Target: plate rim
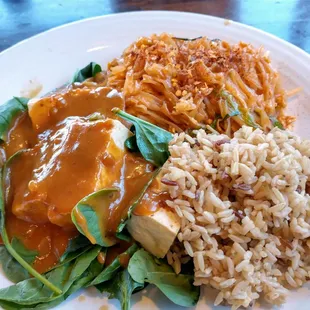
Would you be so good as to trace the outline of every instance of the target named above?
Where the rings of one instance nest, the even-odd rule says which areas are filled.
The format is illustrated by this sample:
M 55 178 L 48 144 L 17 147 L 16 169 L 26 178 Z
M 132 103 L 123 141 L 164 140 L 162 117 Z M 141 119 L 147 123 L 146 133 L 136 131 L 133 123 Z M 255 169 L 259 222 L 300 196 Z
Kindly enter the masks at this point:
M 307 60 L 310 61 L 310 54 L 301 48 L 273 34 L 247 24 L 239 22 L 233 20 L 211 15 L 193 12 L 161 10 L 141 10 L 143 11 L 138 11 L 120 12 L 109 14 L 85 18 L 75 21 L 63 24 L 44 31 L 24 39 L 16 43 L 0 52 L 0 57 L 9 53 L 13 50 L 24 44 L 29 43 L 31 44 L 33 40 L 48 35 L 48 34 L 62 29 L 68 27 L 73 27 L 77 24 L 81 24 L 86 23 L 97 20 L 104 19 L 110 19 L 117 18 L 123 16 L 125 17 L 129 16 L 142 15 L 148 16 L 146 15 L 172 15 L 186 18 L 195 17 L 199 16 L 199 18 L 212 20 L 216 22 L 229 22 L 238 27 L 246 29 L 269 38 L 273 41 L 278 43 L 283 44 L 292 50 L 297 52 L 301 55 Z
M 151 17 L 155 16 L 158 20 L 162 16 L 163 18 L 174 17 L 185 20 L 188 18 L 193 19 L 198 18 L 202 21 L 223 25 L 223 28 L 226 21 L 231 22 L 231 26 L 225 26 L 226 27 L 236 27 L 238 30 L 248 32 L 258 36 L 258 40 L 264 37 L 280 47 L 285 48 L 288 52 L 293 53 L 300 58 L 302 62 L 310 63 L 310 54 L 297 46 L 275 35 L 249 25 L 224 18 L 205 14 L 191 12 L 154 10 L 155 11 L 136 11 L 115 13 L 90 17 L 57 26 L 34 35 L 20 41 L 0 52 L 0 59 L 1 61 L 3 56 L 12 58 L 10 54 L 15 51 L 22 47 L 26 44 L 29 45 L 37 44 L 38 39 L 40 39 L 44 37 L 49 38 L 50 33 L 58 32 L 61 36 L 62 29 L 69 28 L 73 29 L 77 25 L 92 23 L 93 21 L 106 20 L 111 20 L 112 23 L 114 19 L 125 18 L 130 18 L 143 16 L 144 17 Z M 70 307 L 71 301 L 63 304 L 64 307 Z M 5 276 L 1 272 L 0 277 L 2 281 Z M 203 299 L 204 294 L 202 294 L 200 300 Z M 286 301 L 285 306 L 290 305 Z M 201 32 L 205 31 L 202 27 Z M 43 41 L 39 41 L 41 46 L 42 42 Z M 89 306 L 89 300 L 87 304 Z M 206 304 L 205 307 L 209 307 Z

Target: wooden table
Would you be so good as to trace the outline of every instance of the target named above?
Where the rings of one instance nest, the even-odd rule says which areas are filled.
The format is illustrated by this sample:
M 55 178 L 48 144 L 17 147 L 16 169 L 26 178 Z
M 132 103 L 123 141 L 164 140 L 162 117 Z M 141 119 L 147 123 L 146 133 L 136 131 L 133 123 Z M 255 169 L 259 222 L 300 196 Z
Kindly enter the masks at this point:
M 298 46 L 308 52 L 310 52 L 310 0 L 280 0 L 276 1 L 270 0 L 186 0 L 182 1 L 174 0 L 158 0 L 156 1 L 144 0 L 56 0 L 52 1 L 46 0 L 0 0 L 0 52 L 19 41 L 56 26 L 81 19 L 89 17 L 127 11 L 152 10 L 171 10 L 195 12 L 217 16 L 248 24 L 273 34 L 290 42 Z

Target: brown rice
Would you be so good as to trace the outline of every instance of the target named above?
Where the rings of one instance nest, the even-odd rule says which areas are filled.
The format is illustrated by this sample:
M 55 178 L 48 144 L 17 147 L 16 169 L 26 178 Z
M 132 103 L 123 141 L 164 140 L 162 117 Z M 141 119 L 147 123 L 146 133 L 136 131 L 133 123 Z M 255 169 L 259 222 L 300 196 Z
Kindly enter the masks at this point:
M 259 130 L 244 126 L 231 138 L 213 133 L 208 135 L 203 129 L 194 132 L 192 137 L 184 133 L 176 134 L 169 148 L 171 156 L 164 167 L 164 180 L 176 182 L 177 186 L 164 185 L 172 198 L 166 204 L 180 216 L 181 228 L 177 240 L 168 254 L 168 260 L 178 273 L 181 269 L 181 262 L 187 262 L 188 255 L 194 259 L 195 285 L 207 284 L 220 291 L 215 301 L 216 306 L 226 301 L 235 309 L 252 305 L 261 295 L 271 304 L 283 304 L 289 288 L 298 288 L 310 278 L 310 197 L 306 190 L 310 172 L 310 141 L 304 141 L 293 133 L 276 128 L 266 134 Z

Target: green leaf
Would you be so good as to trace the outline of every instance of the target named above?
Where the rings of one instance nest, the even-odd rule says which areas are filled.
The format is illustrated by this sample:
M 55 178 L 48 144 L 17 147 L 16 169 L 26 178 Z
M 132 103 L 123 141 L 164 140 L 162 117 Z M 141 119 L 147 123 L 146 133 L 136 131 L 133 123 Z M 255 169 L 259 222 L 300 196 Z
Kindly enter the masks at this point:
M 5 141 L 6 139 L 6 135 L 11 125 L 14 118 L 21 113 L 27 110 L 28 108 L 27 104 L 29 100 L 29 99 L 21 97 L 13 97 L 12 99 L 0 105 L 0 140 Z
M 248 111 L 246 111 L 242 113 L 242 118 L 245 124 L 248 126 L 255 128 L 260 128 L 260 127 L 254 120 L 253 115 Z
M 97 276 L 98 276 L 104 267 L 104 265 L 99 263 L 97 259 L 95 259 L 91 264 L 89 267 L 78 280 L 76 280 L 70 288 L 65 294 L 65 296 L 66 298 L 81 288 L 87 287 L 89 283 Z
M 133 212 L 135 208 L 143 197 L 147 189 L 153 181 L 154 179 L 158 174 L 160 170 L 160 169 L 155 170 L 155 171 L 150 179 L 144 187 L 140 193 L 139 196 L 136 197 L 134 202 L 132 203 L 127 212 L 127 217 L 123 219 L 122 220 L 120 224 L 118 225 L 117 232 L 118 234 L 121 233 L 125 227 Z M 120 236 L 118 235 L 118 237 L 121 237 L 120 240 L 121 238 L 122 240 L 122 235 Z
M 52 283 L 30 266 L 24 259 L 14 248 L 11 244 L 8 237 L 5 225 L 5 205 L 3 191 L 3 186 L 4 182 L 8 180 L 9 170 L 8 165 L 14 160 L 19 157 L 18 155 L 24 151 L 20 151 L 15 154 L 11 156 L 0 171 L 0 231 L 2 238 L 4 244 L 7 250 L 17 262 L 29 272 L 35 279 L 32 279 L 39 281 L 43 286 L 43 284 L 51 291 L 49 292 L 55 293 L 59 295 L 63 292 L 58 288 Z
M 87 247 L 89 247 L 91 244 L 87 238 L 84 235 L 80 234 L 78 236 L 70 240 L 66 249 L 60 259 L 60 262 L 64 262 L 67 258 L 73 255 L 76 255 L 76 253 L 80 252 Z
M 111 279 L 117 274 L 122 267 L 118 255 L 114 260 L 114 261 L 101 272 L 88 286 L 95 286 L 99 289 L 101 287 L 96 285 L 98 285 Z M 123 253 L 123 254 L 128 255 L 131 257 L 139 248 L 136 244 L 133 244 L 128 250 Z
M 128 242 L 131 242 L 132 241 L 132 237 L 131 236 L 127 230 L 123 230 L 124 227 L 118 226 L 118 229 L 120 229 L 123 231 L 116 233 L 116 237 L 121 240 Z M 122 223 L 119 225 L 123 224 L 125 223 Z
M 37 305 L 35 304 L 50 302 L 62 296 L 57 295 L 37 279 L 33 278 L 30 278 L 9 287 L 0 290 L 0 302 L 8 302 L 23 305 Z M 61 266 L 47 273 L 46 278 L 54 285 L 56 285 L 62 289 L 62 295 L 68 292 L 70 288 L 85 272 L 96 258 L 101 249 L 99 246 L 95 246 L 86 253 L 82 255 L 75 261 Z
M 136 143 L 142 156 L 148 161 L 152 163 L 157 166 L 161 166 L 165 163 L 169 156 L 168 145 L 171 140 L 172 140 L 173 136 L 171 133 L 163 129 L 143 120 L 133 116 L 115 107 L 112 111 L 120 117 L 127 121 L 132 123 L 135 128 Z
M 245 125 L 256 128 L 260 128 L 260 126 L 255 122 L 252 114 L 247 110 L 239 108 L 239 106 L 232 94 L 225 90 L 222 90 L 219 92 L 219 96 L 224 99 L 229 111 L 229 116 L 237 116 L 243 121 Z
M 11 302 L 3 301 L 0 300 L 0 305 L 3 309 L 8 310 L 27 310 L 31 309 L 44 310 L 53 308 L 62 303 L 65 299 L 63 295 L 60 296 L 60 297 L 50 302 L 46 303 L 41 303 L 34 305 L 22 305 L 15 303 Z
M 63 294 L 55 298 L 50 301 L 27 305 L 11 302 L 0 300 L 0 304 L 3 308 L 8 310 L 25 309 L 49 309 L 54 307 L 61 303 L 71 295 L 77 291 L 82 288 L 101 272 L 103 266 L 95 258 L 89 266 L 77 280 L 73 282 L 69 289 Z
M 91 243 L 96 244 L 103 246 L 111 246 L 116 243 L 116 239 L 112 236 L 108 236 L 107 226 L 108 222 L 108 216 L 102 217 L 98 211 L 99 209 L 101 214 L 108 214 L 109 208 L 111 204 L 115 199 L 115 195 L 119 190 L 116 188 L 109 188 L 107 189 L 103 189 L 93 193 L 83 198 L 73 209 L 71 213 L 71 217 L 73 222 L 80 233 L 84 235 L 89 239 Z
M 286 130 L 285 129 L 283 125 L 276 117 L 271 116 L 269 117 L 274 127 L 277 127 L 282 130 Z
M 224 100 L 224 103 L 226 106 L 227 113 L 223 119 L 224 120 L 230 117 L 236 116 L 241 114 L 240 110 L 239 112 L 238 104 L 230 93 L 224 90 L 221 90 L 219 94 Z
M 216 130 L 216 128 L 218 120 L 222 119 L 221 118 L 221 115 L 220 114 L 216 114 L 215 118 L 211 124 L 210 125 L 212 128 Z
M 119 272 L 109 281 L 102 283 L 98 289 L 102 292 L 107 292 L 109 295 L 109 299 L 115 298 L 119 300 L 121 305 L 122 310 L 130 310 L 130 304 L 131 296 L 135 290 L 140 290 L 144 288 L 144 284 L 134 281 L 130 275 L 127 270 L 123 270 Z
M 139 150 L 136 140 L 136 136 L 134 135 L 126 139 L 125 144 L 126 148 L 131 152 L 139 152 Z
M 82 82 L 89 78 L 93 77 L 98 73 L 102 71 L 102 69 L 100 65 L 94 62 L 90 62 L 87 66 L 77 71 L 74 75 L 73 80 L 72 78 L 72 83 L 77 82 Z
M 18 239 L 14 237 L 11 241 L 11 245 L 14 249 L 28 264 L 32 264 L 37 256 L 38 254 L 38 252 L 34 250 L 30 250 L 26 249 L 23 243 Z
M 0 249 L 0 260 L 2 267 L 3 270 L 7 278 L 11 281 L 15 283 L 22 281 L 29 278 L 30 276 L 26 269 L 21 266 L 10 254 L 7 250 L 5 246 L 1 246 Z
M 133 255 L 129 262 L 128 271 L 134 281 L 141 283 L 147 282 L 155 285 L 172 301 L 176 304 L 181 306 L 190 307 L 196 305 L 199 298 L 200 292 L 198 287 L 193 286 L 193 275 L 182 274 L 176 275 L 170 266 L 163 260 L 157 259 L 149 253 L 142 249 Z

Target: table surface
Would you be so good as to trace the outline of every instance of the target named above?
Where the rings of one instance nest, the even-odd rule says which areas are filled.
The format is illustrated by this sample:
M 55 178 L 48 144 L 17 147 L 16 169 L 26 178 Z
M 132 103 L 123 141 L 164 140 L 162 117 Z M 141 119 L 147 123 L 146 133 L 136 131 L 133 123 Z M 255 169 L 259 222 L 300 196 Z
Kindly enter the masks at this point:
M 47 0 L 0 0 L 0 51 L 1 51 L 20 41 L 36 34 L 57 26 L 74 21 L 90 17 L 120 12 L 130 11 L 151 10 L 169 10 L 195 12 L 217 16 L 247 24 L 266 31 L 294 44 L 310 53 L 310 0 L 205 0 L 186 0 L 182 1 L 172 0 L 92 0 L 55 0 L 51 1 Z

